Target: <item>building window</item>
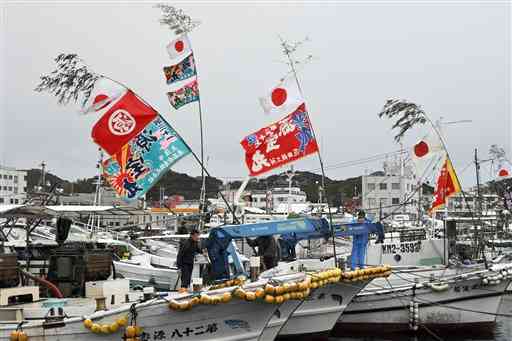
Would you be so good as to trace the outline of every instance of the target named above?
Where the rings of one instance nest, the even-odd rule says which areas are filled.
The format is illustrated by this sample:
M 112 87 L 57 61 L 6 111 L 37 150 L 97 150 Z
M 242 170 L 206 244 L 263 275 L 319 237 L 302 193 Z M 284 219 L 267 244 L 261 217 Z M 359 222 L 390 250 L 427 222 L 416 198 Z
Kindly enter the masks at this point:
M 376 186 L 375 183 L 367 183 L 367 189 L 368 191 L 372 191 L 375 190 Z
M 18 188 L 16 187 L 14 187 L 14 194 L 18 194 Z
M 16 205 L 17 204 L 19 203 L 19 200 L 17 199 L 14 200 Z
M 5 173 L 3 176 L 4 179 L 7 179 L 8 177 Z
M 387 183 L 380 183 L 379 186 L 380 190 L 387 190 Z
M 398 205 L 400 203 L 400 199 L 398 198 L 392 198 L 392 205 Z
M 14 183 L 18 183 L 18 176 L 14 176 Z
M 367 208 L 375 208 L 376 206 L 376 199 L 374 198 L 368 198 L 368 205 L 369 207 Z
M 11 175 L 9 175 L 8 179 L 11 180 L 13 179 L 13 176 Z
M 0 203 L 4 203 L 4 198 L 0 198 Z
M 394 190 L 400 190 L 400 183 L 392 183 L 391 185 L 391 189 Z

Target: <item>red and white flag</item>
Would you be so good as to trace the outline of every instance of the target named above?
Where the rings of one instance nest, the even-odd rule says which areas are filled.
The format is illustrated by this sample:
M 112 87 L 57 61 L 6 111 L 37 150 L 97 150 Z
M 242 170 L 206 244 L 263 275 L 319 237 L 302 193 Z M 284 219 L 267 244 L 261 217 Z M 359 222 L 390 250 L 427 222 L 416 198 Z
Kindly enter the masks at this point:
M 313 134 L 312 127 L 304 103 L 293 112 L 282 119 L 249 135 L 242 140 L 241 144 L 245 152 L 245 160 L 250 176 L 256 176 L 295 161 L 318 151 L 318 146 Z
M 294 80 L 292 77 L 288 76 L 271 90 L 269 93 L 264 96 L 259 98 L 260 103 L 263 109 L 266 114 L 289 114 L 298 108 L 304 101 Z
M 169 43 L 166 48 L 170 57 L 174 64 L 176 64 L 180 62 L 191 54 L 192 50 L 190 42 L 186 34 L 184 34 Z
M 412 149 L 411 154 L 412 160 L 415 168 L 416 174 L 419 179 L 423 179 L 431 171 L 433 172 L 444 159 L 444 148 L 441 140 L 437 136 L 435 132 L 431 130 L 431 132 L 415 144 Z
M 142 131 L 158 114 L 154 109 L 140 100 L 131 90 L 127 90 L 124 96 L 114 103 L 98 121 L 94 126 L 92 130 L 92 137 L 95 142 L 108 153 L 113 156 L 119 152 L 123 146 L 127 144 L 130 140 Z
M 109 79 L 108 78 L 100 77 L 95 83 L 90 95 L 83 108 L 82 111 L 83 114 L 94 113 L 103 113 L 117 101 L 121 97 L 129 90 L 120 84 Z
M 500 162 L 502 163 L 498 165 L 496 176 L 496 180 L 501 180 L 509 178 L 511 176 L 511 172 L 510 165 L 506 162 Z

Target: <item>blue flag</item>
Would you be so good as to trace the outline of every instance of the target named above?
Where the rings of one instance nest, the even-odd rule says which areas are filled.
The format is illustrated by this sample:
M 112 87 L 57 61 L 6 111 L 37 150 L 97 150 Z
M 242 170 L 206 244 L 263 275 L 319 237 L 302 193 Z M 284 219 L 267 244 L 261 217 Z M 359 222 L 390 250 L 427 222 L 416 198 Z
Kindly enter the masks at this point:
M 120 197 L 127 202 L 135 200 L 143 196 L 171 167 L 182 158 L 191 153 L 190 149 L 171 126 L 159 115 L 155 119 L 148 124 L 143 131 L 138 134 L 131 140 L 115 155 L 103 162 L 103 173 L 107 180 L 112 186 Z

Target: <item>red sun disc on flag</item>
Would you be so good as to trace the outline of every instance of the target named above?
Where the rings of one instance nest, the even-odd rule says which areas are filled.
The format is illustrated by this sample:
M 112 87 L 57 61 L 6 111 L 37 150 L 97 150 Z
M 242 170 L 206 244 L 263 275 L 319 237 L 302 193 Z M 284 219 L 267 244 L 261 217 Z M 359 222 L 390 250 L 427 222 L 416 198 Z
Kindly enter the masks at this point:
M 499 170 L 498 174 L 500 177 L 505 177 L 509 176 L 509 172 L 505 169 L 500 169 L 500 172 Z
M 182 40 L 178 40 L 177 42 L 176 40 L 175 46 L 174 44 L 175 50 L 179 53 L 181 53 L 184 49 L 185 45 L 184 47 L 184 42 Z
M 276 88 L 272 91 L 271 96 L 271 100 L 273 105 L 277 107 L 280 106 L 286 102 L 287 97 L 287 93 L 286 89 L 282 88 Z
M 108 96 L 104 94 L 99 94 L 94 98 L 93 105 L 94 109 L 97 111 L 102 109 L 109 105 L 111 101 L 109 97 L 110 96 Z
M 416 157 L 422 157 L 428 154 L 429 150 L 428 144 L 423 141 L 421 141 L 415 145 L 414 148 L 414 153 Z

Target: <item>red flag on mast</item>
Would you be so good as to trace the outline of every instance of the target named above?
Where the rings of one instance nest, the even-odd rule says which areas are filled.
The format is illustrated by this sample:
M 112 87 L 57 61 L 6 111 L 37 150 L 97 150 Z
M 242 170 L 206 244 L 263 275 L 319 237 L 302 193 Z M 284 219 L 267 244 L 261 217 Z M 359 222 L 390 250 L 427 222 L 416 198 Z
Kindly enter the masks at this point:
M 438 209 L 443 207 L 446 203 L 448 198 L 462 191 L 454 169 L 450 160 L 447 156 L 441 170 L 439 176 L 437 180 L 436 186 L 434 194 L 434 200 L 430 209 L 431 213 Z
M 134 137 L 140 133 L 158 114 L 153 108 L 143 102 L 129 89 L 125 95 L 112 105 L 104 115 L 97 121 L 92 130 L 92 137 L 95 143 L 102 147 L 109 155 L 114 155 Z
M 245 160 L 251 176 L 256 176 L 297 160 L 318 151 L 318 145 L 313 135 L 310 121 L 304 104 L 303 102 L 296 110 L 279 121 L 261 129 L 243 139 L 241 144 L 245 151 Z

